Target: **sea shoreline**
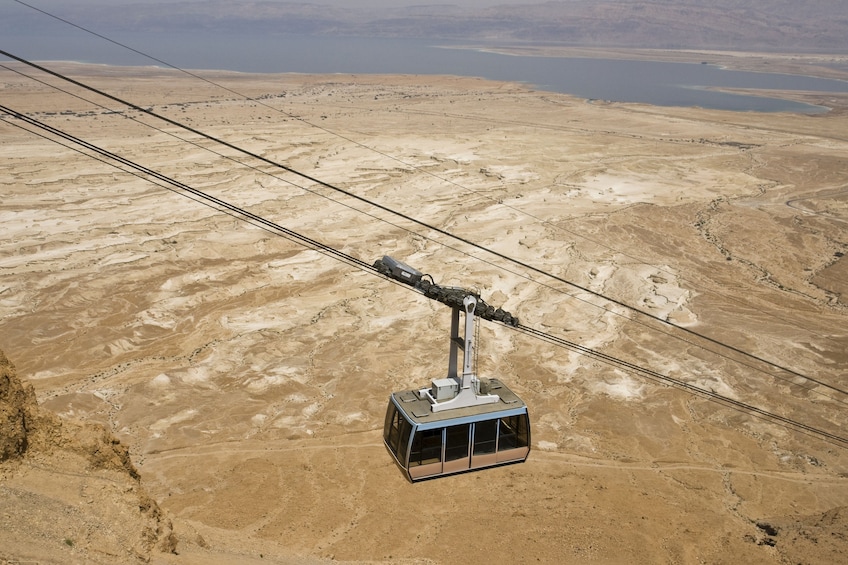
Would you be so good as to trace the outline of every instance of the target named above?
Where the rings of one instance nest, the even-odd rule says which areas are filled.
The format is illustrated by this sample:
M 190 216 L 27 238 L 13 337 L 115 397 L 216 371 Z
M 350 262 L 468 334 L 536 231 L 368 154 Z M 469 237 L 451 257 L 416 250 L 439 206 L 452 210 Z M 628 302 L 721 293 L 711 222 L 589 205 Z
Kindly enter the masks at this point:
M 468 49 L 515 56 L 543 56 L 563 58 L 595 58 L 615 60 L 634 60 L 656 62 L 702 63 L 732 70 L 789 74 L 809 77 L 848 80 L 848 54 L 826 53 L 785 53 L 754 51 L 686 49 L 638 49 L 614 47 L 600 47 L 537 45 L 528 44 L 516 45 L 500 44 L 501 45 L 447 45 L 443 47 L 453 49 Z

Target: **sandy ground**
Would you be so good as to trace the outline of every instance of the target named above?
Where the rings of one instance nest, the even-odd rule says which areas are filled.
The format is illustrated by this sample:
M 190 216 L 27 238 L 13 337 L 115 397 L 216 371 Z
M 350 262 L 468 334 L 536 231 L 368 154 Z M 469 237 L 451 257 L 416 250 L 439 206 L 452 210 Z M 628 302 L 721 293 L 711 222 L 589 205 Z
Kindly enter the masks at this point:
M 145 487 L 173 522 L 178 554 L 155 553 L 151 561 L 164 564 L 356 561 L 406 563 L 833 563 L 848 559 L 848 450 L 844 444 L 765 420 L 490 322 L 480 324 L 478 374 L 505 380 L 531 407 L 533 449 L 527 463 L 412 485 L 406 482 L 381 443 L 387 394 L 445 376 L 450 310 L 442 305 L 2 121 L 0 172 L 0 347 L 35 388 L 40 403 L 64 417 L 103 423 L 127 446 Z M 550 273 L 538 273 L 136 112 L 116 115 L 119 105 L 63 83 L 62 88 L 106 106 L 102 108 L 7 71 L 0 71 L 2 103 L 369 263 L 386 253 L 405 260 L 443 283 L 476 287 L 487 301 L 517 314 L 523 324 L 845 438 L 848 378 L 848 122 L 845 99 L 817 97 L 835 110 L 818 116 L 724 112 L 588 102 L 516 85 L 450 77 L 203 74 L 220 87 L 172 72 L 56 64 L 53 68 L 282 164 Z M 5 540 L 0 558 L 108 562 L 117 558 L 92 544 L 40 537 L 38 544 Z

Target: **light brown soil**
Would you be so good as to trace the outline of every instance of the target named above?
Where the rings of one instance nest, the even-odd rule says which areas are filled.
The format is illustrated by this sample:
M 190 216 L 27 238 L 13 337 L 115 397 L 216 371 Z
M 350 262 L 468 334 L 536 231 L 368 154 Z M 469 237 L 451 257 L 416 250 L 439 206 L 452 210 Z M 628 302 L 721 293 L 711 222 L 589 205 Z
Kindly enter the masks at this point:
M 533 450 L 527 463 L 412 485 L 406 482 L 381 443 L 387 394 L 445 376 L 450 310 L 436 302 L 12 126 L 1 121 L 0 345 L 46 407 L 62 416 L 103 423 L 126 445 L 144 486 L 174 524 L 178 553 L 153 552 L 155 563 L 366 562 L 421 563 L 741 563 L 838 563 L 848 557 L 848 451 L 845 444 L 794 430 L 491 323 L 481 323 L 478 374 L 502 379 L 531 406 Z M 818 116 L 724 112 L 588 102 L 515 85 L 452 77 L 203 74 L 254 101 L 171 71 L 103 68 L 64 64 L 50 67 L 324 181 L 579 285 L 575 288 L 145 116 L 129 113 L 157 131 L 4 70 L 0 74 L 3 104 L 368 262 L 388 253 L 432 274 L 438 282 L 472 287 L 538 329 L 832 434 L 846 436 L 848 192 L 848 124 L 844 101 L 830 97 L 834 112 Z M 70 547 L 58 536 L 29 539 L 20 528 L 0 539 L 0 560 L 135 560 L 107 546 Z M 36 520 L 74 527 L 75 515 L 49 512 L 49 501 L 61 500 L 54 473 L 29 482 L 45 503 Z M 585 288 L 716 340 L 709 341 L 631 311 Z M 16 512 L 4 504 L 4 521 Z

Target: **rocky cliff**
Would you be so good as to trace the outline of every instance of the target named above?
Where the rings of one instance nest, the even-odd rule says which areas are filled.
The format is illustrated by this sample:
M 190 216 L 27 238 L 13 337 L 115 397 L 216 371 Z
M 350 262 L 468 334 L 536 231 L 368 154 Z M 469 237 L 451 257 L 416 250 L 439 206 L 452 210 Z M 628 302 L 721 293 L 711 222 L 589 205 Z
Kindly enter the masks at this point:
M 32 386 L 21 382 L 12 363 L 0 350 L 0 509 L 0 563 L 11 561 L 114 563 L 148 561 L 154 552 L 174 552 L 177 544 L 170 522 L 140 483 L 138 472 L 130 460 L 127 448 L 99 425 L 62 419 L 38 406 Z

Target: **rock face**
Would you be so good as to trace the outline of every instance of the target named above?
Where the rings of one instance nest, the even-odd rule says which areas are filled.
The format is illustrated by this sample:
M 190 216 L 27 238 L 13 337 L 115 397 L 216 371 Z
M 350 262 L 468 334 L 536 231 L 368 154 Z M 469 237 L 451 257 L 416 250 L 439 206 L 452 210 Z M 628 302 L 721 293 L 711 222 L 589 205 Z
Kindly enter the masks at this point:
M 22 560 L 53 562 L 70 562 L 113 563 L 147 561 L 155 551 L 173 553 L 177 544 L 170 522 L 140 484 L 138 473 L 130 460 L 127 448 L 99 425 L 62 419 L 38 406 L 32 386 L 21 382 L 12 363 L 0 350 L 0 506 L 5 510 L 0 519 L 0 562 Z
M 21 456 L 27 450 L 27 423 L 30 410 L 35 404 L 35 396 L 32 387 L 24 388 L 15 373 L 14 367 L 0 350 L 0 461 Z
M 823 513 L 808 516 L 784 517 L 766 521 L 759 521 L 755 524 L 762 534 L 752 540 L 759 544 L 776 548 L 786 563 L 802 563 L 814 561 L 825 563 L 835 563 L 846 562 L 846 543 L 848 528 L 848 507 L 842 506 L 833 508 Z

